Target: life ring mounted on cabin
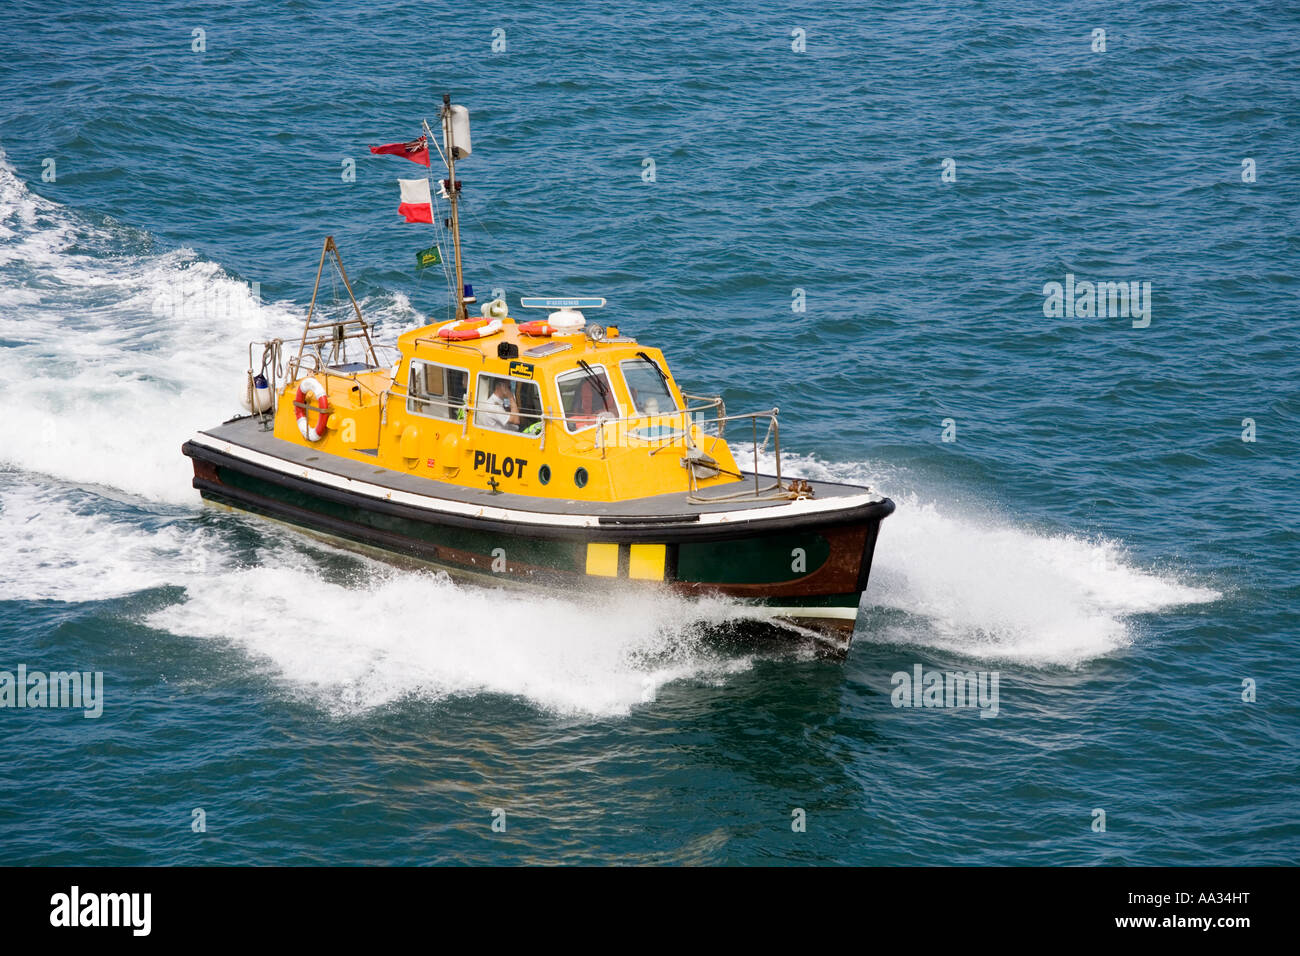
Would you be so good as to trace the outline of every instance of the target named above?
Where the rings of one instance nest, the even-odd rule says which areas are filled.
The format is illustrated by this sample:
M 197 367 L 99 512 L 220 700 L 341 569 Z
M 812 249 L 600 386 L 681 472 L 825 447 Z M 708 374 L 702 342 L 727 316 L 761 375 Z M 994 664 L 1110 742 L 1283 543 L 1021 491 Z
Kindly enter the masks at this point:
M 436 333 L 439 338 L 450 341 L 459 341 L 483 338 L 499 333 L 502 329 L 502 321 L 498 318 L 488 319 L 484 318 L 475 320 L 456 320 L 444 324 L 438 328 Z
M 299 430 L 303 438 L 312 442 L 319 442 L 327 431 L 331 410 L 326 389 L 314 378 L 308 377 L 300 383 L 295 396 L 295 414 Z M 318 413 L 318 417 L 315 427 L 311 427 L 308 421 L 308 406 L 314 404 Z
M 580 312 L 570 309 L 560 309 L 551 313 L 547 319 L 525 322 L 518 325 L 519 331 L 525 335 L 539 337 L 548 337 L 554 335 L 564 335 L 573 334 L 582 330 L 586 324 L 585 320 Z

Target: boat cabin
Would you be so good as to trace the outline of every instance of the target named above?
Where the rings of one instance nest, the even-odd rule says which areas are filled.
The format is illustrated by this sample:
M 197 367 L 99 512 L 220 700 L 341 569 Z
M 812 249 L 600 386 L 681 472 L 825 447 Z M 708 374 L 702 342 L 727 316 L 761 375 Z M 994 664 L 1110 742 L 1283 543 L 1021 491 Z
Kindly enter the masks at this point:
M 318 448 L 321 452 L 445 482 L 538 497 L 610 502 L 669 493 L 690 492 L 743 479 L 725 440 L 701 427 L 698 414 L 719 422 L 722 403 L 714 399 L 693 406 L 673 378 L 662 353 L 606 327 L 588 324 L 577 314 L 580 324 L 566 331 L 544 322 L 520 323 L 508 316 L 418 328 L 399 337 L 396 362 L 383 367 L 363 325 L 359 335 L 344 329 L 322 338 L 322 342 L 364 337 L 369 361 L 329 363 L 305 351 L 294 364 L 275 412 L 275 437 Z

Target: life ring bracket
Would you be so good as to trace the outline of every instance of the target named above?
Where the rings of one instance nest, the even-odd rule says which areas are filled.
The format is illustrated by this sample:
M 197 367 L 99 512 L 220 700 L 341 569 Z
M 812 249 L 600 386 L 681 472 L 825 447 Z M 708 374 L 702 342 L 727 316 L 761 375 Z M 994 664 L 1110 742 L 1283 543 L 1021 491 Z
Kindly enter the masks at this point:
M 307 377 L 299 383 L 294 400 L 295 416 L 300 434 L 306 440 L 314 443 L 320 441 L 327 432 L 329 420 L 333 410 L 330 405 L 327 390 L 313 377 Z M 319 413 L 315 427 L 308 422 L 308 411 L 313 408 Z

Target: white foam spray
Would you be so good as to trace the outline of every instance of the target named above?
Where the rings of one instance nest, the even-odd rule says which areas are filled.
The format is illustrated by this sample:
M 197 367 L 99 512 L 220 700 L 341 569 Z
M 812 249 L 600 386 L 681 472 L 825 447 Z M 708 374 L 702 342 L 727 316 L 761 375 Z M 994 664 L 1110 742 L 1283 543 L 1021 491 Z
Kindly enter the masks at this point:
M 543 708 L 565 714 L 618 715 L 653 701 L 664 684 L 681 679 L 714 679 L 750 667 L 751 657 L 721 654 L 703 639 L 705 629 L 729 618 L 728 602 L 692 602 L 670 597 L 604 596 L 583 601 L 505 590 L 459 587 L 441 574 L 375 569 L 363 587 L 328 584 L 299 569 L 264 567 L 215 576 L 182 603 L 153 614 L 148 623 L 175 633 L 230 642 L 269 667 L 295 691 L 338 715 L 365 710 L 411 696 L 432 699 L 486 693 L 520 696 Z
M 890 491 L 899 479 L 866 463 L 826 463 L 810 456 L 782 455 L 785 472 L 807 478 L 866 484 L 895 499 L 898 509 L 883 525 L 864 605 L 906 612 L 905 622 L 859 632 L 856 640 L 929 646 L 987 660 L 1005 660 L 1034 665 L 1076 665 L 1131 645 L 1135 634 L 1133 616 L 1219 599 L 1218 591 L 1182 583 L 1171 574 L 1138 568 L 1118 541 L 1029 530 L 1002 516 L 964 514 L 953 503 L 928 500 L 911 491 Z
M 0 154 L 0 342 L 7 372 L 0 384 L 0 400 L 7 412 L 0 419 L 0 464 L 83 483 L 101 484 L 158 501 L 195 504 L 198 495 L 190 488 L 191 466 L 178 450 L 190 435 L 236 414 L 248 364 L 247 342 L 298 335 L 305 310 L 291 302 L 262 303 L 250 283 L 234 278 L 186 248 L 159 254 L 122 254 L 121 247 L 148 246 L 147 237 L 126 227 L 89 224 L 69 210 L 29 191 Z M 386 315 L 408 319 L 415 315 L 404 298 L 395 297 L 369 318 L 381 323 Z
M 0 476 L 0 539 L 6 543 L 5 561 L 0 562 L 0 600 L 35 600 L 73 603 L 117 598 L 155 587 L 186 584 L 226 565 L 230 554 L 217 540 L 187 517 L 165 518 L 143 523 L 138 510 L 128 507 L 106 510 L 103 499 L 11 471 Z

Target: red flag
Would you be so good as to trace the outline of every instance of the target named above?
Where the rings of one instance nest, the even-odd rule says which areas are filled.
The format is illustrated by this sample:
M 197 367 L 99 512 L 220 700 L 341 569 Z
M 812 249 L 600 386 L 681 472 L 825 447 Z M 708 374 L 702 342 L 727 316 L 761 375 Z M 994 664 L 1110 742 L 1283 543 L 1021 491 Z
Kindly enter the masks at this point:
M 408 222 L 418 222 L 433 223 L 430 187 L 427 179 L 412 180 L 398 179 L 402 199 L 398 209 Z
M 389 154 L 398 155 L 430 168 L 430 160 L 427 137 L 423 136 L 413 141 L 405 143 L 394 143 L 370 148 L 371 154 Z

